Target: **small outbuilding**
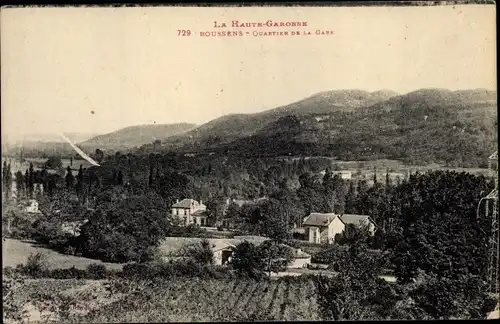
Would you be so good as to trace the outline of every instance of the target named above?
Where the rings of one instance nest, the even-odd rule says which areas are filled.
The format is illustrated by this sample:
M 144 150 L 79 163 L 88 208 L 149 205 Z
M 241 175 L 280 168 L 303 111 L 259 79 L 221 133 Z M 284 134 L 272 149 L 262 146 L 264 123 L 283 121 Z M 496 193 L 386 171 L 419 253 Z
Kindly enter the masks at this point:
M 214 263 L 217 265 L 225 265 L 230 262 L 234 251 L 236 247 L 232 244 L 225 241 L 218 241 L 212 243 L 212 250 L 214 254 Z

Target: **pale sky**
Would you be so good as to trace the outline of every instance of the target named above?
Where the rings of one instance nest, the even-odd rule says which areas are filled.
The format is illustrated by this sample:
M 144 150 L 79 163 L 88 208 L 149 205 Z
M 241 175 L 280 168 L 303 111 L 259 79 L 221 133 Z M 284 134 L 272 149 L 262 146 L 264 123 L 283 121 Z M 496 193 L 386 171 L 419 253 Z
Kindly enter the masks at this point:
M 429 87 L 456 89 L 481 88 L 496 89 L 496 39 L 495 5 L 464 5 L 456 6 L 333 8 L 276 7 L 222 8 L 36 8 L 2 9 L 1 16 L 2 133 L 13 139 L 24 134 L 70 132 L 105 133 L 136 124 L 186 122 L 200 124 L 226 114 L 259 112 L 296 101 L 320 91 L 340 89 L 360 89 L 370 91 L 389 89 L 402 93 Z M 201 37 L 198 32 L 219 30 L 268 31 L 310 31 L 314 34 L 317 29 L 334 31 L 334 35 L 286 36 Z M 231 20 L 251 22 L 266 21 L 306 21 L 308 27 L 231 28 Z M 178 29 L 189 29 L 194 34 L 185 37 L 177 36 Z M 227 28 L 214 29 L 214 21 L 226 22 Z

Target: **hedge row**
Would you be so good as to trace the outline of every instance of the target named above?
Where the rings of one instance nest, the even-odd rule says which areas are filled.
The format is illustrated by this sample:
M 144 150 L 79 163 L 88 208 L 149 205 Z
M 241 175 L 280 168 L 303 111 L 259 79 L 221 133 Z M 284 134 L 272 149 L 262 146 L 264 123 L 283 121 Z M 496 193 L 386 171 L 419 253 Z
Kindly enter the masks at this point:
M 32 278 L 72 279 L 86 279 L 90 280 L 113 279 L 119 278 L 135 280 L 159 278 L 188 277 L 192 277 L 222 279 L 227 279 L 236 277 L 236 273 L 225 267 L 209 265 L 205 266 L 189 260 L 183 261 L 177 261 L 157 263 L 132 263 L 124 265 L 123 270 L 113 270 L 107 269 L 103 264 L 91 264 L 85 269 L 78 269 L 74 267 L 63 269 L 48 269 L 40 267 L 35 268 L 24 265 L 19 265 L 15 268 L 7 267 L 3 269 L 4 276 L 9 276 L 16 273 L 28 276 Z

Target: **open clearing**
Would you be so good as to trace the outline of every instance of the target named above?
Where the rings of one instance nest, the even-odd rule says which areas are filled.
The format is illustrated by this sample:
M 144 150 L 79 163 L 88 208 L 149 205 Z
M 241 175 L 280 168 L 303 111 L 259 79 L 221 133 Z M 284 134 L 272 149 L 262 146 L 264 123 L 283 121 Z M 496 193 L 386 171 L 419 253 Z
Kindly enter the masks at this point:
M 49 268 L 54 269 L 59 268 L 61 269 L 75 267 L 79 269 L 86 269 L 89 264 L 104 264 L 107 268 L 118 270 L 122 268 L 122 264 L 106 263 L 98 260 L 62 254 L 44 247 L 37 246 L 35 242 L 23 241 L 12 239 L 4 239 L 2 243 L 2 255 L 3 267 L 8 267 L 6 266 L 14 267 L 18 264 L 24 264 L 30 254 L 39 252 L 46 255 Z

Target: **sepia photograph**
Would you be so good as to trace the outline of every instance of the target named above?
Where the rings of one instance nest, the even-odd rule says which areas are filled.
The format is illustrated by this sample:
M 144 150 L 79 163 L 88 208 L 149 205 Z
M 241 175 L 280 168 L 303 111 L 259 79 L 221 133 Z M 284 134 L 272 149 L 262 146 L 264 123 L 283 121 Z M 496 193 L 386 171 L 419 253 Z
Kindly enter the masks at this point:
M 496 5 L 489 1 L 436 1 L 322 5 L 75 6 L 1 7 L 1 65 L 2 275 L 3 323 L 103 323 L 329 321 L 499 319 L 498 138 L 496 40 Z

